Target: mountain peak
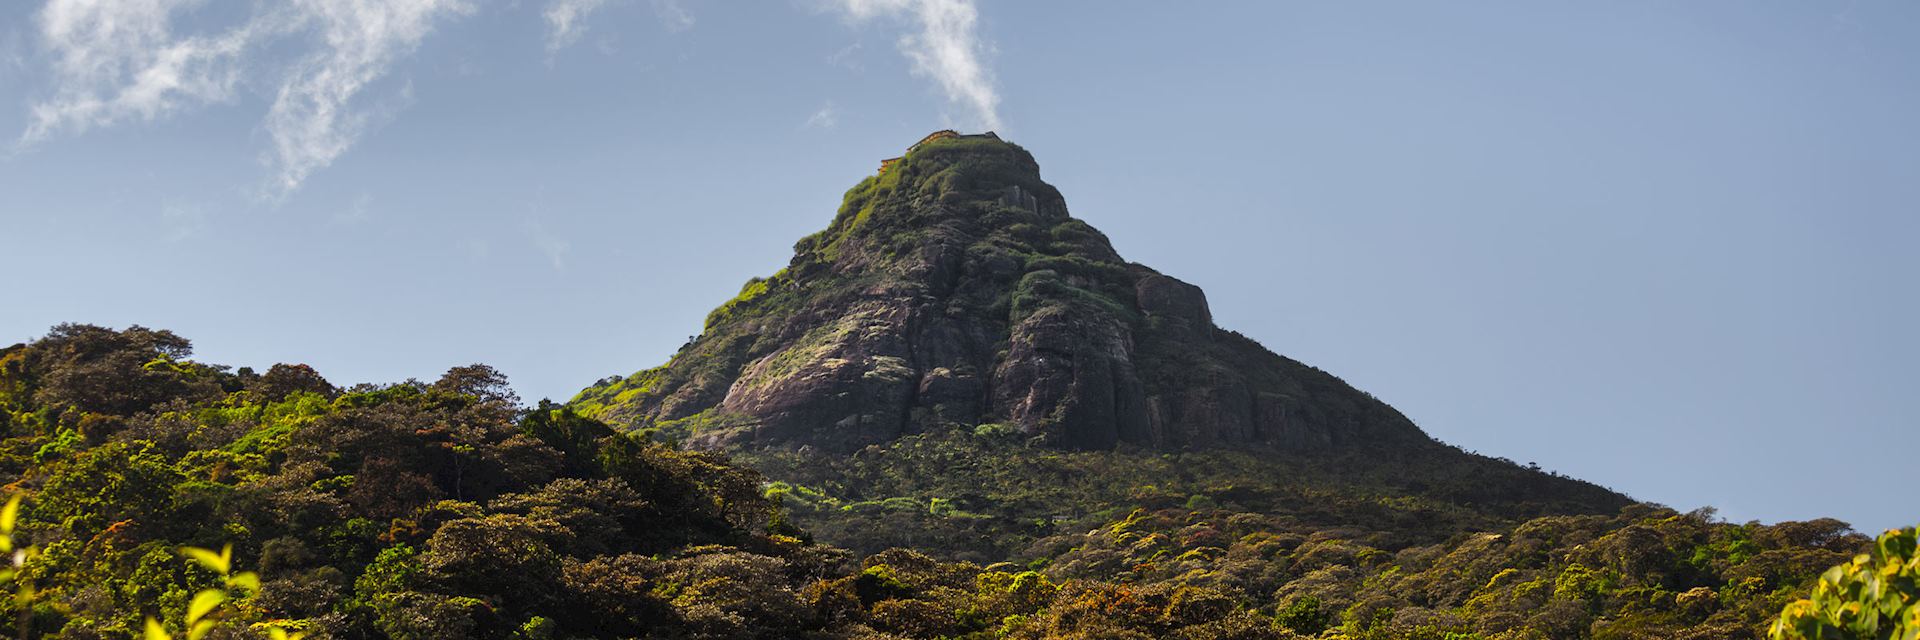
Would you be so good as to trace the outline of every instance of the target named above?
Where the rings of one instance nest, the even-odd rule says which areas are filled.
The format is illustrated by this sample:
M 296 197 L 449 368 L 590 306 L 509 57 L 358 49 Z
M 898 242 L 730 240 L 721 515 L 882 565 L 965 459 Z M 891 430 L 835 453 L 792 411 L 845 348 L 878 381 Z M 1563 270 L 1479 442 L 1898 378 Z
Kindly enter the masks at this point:
M 927 137 L 849 191 L 829 228 L 799 241 L 788 269 L 753 282 L 709 316 L 704 332 L 662 366 L 602 382 L 581 392 L 574 405 L 611 422 L 704 446 L 805 446 L 844 452 L 915 433 L 1000 424 L 1050 446 L 1093 450 L 1125 445 L 1167 449 L 1224 446 L 1314 450 L 1339 447 L 1435 444 L 1398 412 L 1322 371 L 1271 353 L 1250 339 L 1214 326 L 1204 292 L 1190 284 L 1122 259 L 1101 232 L 1069 214 L 1061 193 L 1040 179 L 1038 164 L 1027 151 L 990 133 L 969 136 L 943 130 Z
M 952 129 L 943 129 L 931 133 L 907 148 L 906 154 L 910 154 L 922 147 L 934 142 L 944 140 L 962 140 L 975 139 L 980 140 L 1003 141 L 994 131 L 988 131 L 978 134 L 962 134 Z M 905 155 L 884 159 L 880 162 L 878 173 L 884 174 L 904 157 Z
M 804 239 L 796 246 L 796 259 L 816 250 L 831 258 L 840 256 L 838 250 L 849 237 L 870 238 L 951 222 L 957 216 L 975 215 L 986 226 L 1009 226 L 1022 223 L 1037 224 L 1068 217 L 1065 203 L 1058 191 L 1040 179 L 1039 165 L 1030 153 L 990 132 L 969 136 L 942 129 L 909 146 L 903 156 L 883 160 L 879 171 L 848 191 L 839 212 L 826 230 Z M 876 220 L 876 213 L 893 217 Z

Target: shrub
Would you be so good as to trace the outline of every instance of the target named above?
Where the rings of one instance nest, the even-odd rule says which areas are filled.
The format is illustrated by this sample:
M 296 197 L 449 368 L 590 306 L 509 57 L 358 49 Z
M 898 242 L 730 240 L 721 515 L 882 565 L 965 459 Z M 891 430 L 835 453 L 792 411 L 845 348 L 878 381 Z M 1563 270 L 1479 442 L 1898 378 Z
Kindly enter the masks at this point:
M 1333 613 L 1324 607 L 1319 599 L 1313 596 L 1304 596 L 1294 600 L 1278 611 L 1275 616 L 1275 620 L 1278 624 L 1299 634 L 1311 636 L 1319 634 L 1333 623 Z

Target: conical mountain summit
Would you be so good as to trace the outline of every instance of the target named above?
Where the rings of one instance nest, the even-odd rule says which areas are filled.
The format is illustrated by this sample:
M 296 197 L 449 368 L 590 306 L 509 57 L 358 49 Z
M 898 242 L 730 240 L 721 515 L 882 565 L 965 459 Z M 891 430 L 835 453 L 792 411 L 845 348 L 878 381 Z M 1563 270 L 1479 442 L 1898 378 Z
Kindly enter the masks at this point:
M 989 424 L 1015 429 L 1046 445 L 1071 449 L 1103 449 L 1125 444 L 1164 450 L 1221 447 L 1269 447 L 1294 450 L 1435 444 L 1398 411 L 1324 372 L 1271 352 L 1244 336 L 1215 326 L 1201 289 L 1119 256 L 1102 233 L 1070 214 L 1062 194 L 1041 179 L 1038 164 L 1026 150 L 990 134 L 967 136 L 939 131 L 850 190 L 829 228 L 799 241 L 788 268 L 754 281 L 707 317 L 704 330 L 665 365 L 602 381 L 578 394 L 574 406 L 612 423 L 708 447 L 777 446 L 849 451 L 916 433 Z

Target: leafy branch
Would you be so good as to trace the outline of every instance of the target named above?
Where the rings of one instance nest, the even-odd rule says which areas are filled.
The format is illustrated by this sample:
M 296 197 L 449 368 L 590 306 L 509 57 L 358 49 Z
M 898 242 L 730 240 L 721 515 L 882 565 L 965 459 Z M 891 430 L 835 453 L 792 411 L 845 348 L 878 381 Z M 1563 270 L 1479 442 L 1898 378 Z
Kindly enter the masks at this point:
M 9 560 L 4 567 L 0 567 L 0 582 L 15 582 L 24 567 L 37 553 L 37 548 L 32 546 L 17 546 L 14 536 L 24 494 L 13 494 L 0 509 L 0 553 L 5 553 Z M 15 593 L 15 604 L 21 612 L 18 622 L 20 638 L 27 638 L 30 618 L 25 611 L 33 596 L 32 583 L 21 581 Z
M 222 587 L 199 590 L 190 600 L 184 617 L 185 640 L 200 640 L 214 629 L 220 617 L 222 604 L 258 593 L 260 586 L 259 576 L 253 572 L 233 572 L 232 545 L 228 543 L 219 551 L 195 547 L 182 547 L 181 552 L 194 561 L 220 575 Z M 175 638 L 160 621 L 148 616 L 145 623 L 144 640 L 171 640 Z M 288 631 L 276 625 L 266 627 L 270 640 L 299 640 L 305 634 Z
M 1877 541 L 1872 554 L 1861 554 L 1828 570 L 1821 576 L 1810 597 L 1789 603 L 1769 631 L 1770 640 L 1920 640 L 1920 535 L 1920 529 L 1887 530 Z

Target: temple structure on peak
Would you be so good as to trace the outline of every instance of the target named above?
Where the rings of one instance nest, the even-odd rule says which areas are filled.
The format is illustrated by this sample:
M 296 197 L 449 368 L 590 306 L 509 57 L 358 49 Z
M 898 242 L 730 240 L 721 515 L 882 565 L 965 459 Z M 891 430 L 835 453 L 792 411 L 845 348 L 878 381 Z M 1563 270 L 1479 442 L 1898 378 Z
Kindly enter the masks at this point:
M 924 137 L 919 141 L 910 146 L 902 156 L 882 160 L 879 169 L 879 173 L 883 174 L 906 155 L 931 142 L 942 139 L 955 138 L 959 139 L 982 138 L 996 140 L 1001 140 L 997 134 L 991 131 L 978 134 L 962 134 L 950 129 L 943 129 L 932 133 Z

